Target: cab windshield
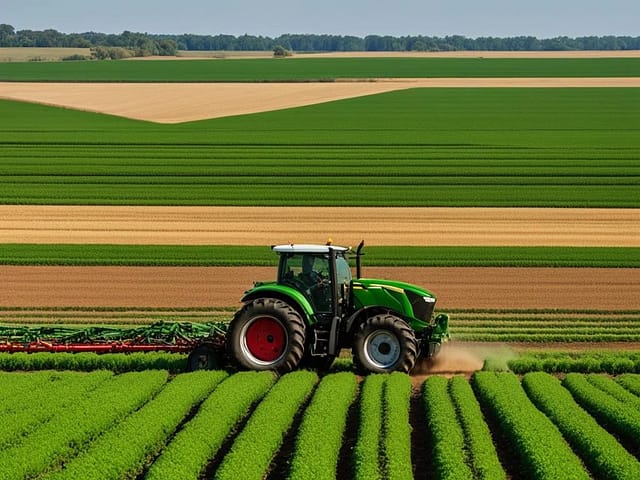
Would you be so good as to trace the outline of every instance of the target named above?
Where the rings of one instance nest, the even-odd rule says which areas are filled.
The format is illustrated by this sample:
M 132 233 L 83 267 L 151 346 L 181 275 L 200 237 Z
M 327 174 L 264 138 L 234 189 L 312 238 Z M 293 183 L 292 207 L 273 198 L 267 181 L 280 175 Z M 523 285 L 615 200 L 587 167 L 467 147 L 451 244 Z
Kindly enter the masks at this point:
M 282 253 L 279 282 L 287 284 L 300 291 L 308 298 L 318 312 L 331 312 L 333 304 L 332 291 L 332 275 L 329 255 L 322 253 Z M 336 275 L 338 282 L 338 290 L 340 294 L 347 289 L 351 280 L 351 273 L 348 263 L 342 254 L 337 254 L 336 259 Z M 342 288 L 343 284 L 347 288 Z

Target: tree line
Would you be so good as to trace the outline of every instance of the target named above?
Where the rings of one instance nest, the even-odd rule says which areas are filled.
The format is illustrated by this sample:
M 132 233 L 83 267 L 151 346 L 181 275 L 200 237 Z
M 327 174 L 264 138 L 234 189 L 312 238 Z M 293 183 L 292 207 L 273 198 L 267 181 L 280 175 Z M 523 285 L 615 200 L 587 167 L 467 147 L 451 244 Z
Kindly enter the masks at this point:
M 51 29 L 41 31 L 27 30 L 15 30 L 12 25 L 0 24 L 0 47 L 73 47 L 82 48 L 103 47 L 126 48 L 142 55 L 175 55 L 177 50 L 219 50 L 238 51 L 242 50 L 265 51 L 280 46 L 290 51 L 307 52 L 337 51 L 544 51 L 581 50 L 640 50 L 640 37 L 622 36 L 588 36 L 572 38 L 564 36 L 542 39 L 531 36 L 470 38 L 458 35 L 441 37 L 429 36 L 391 36 L 369 35 L 362 37 L 346 35 L 312 34 L 286 34 L 273 38 L 264 36 L 244 35 L 201 35 L 189 34 L 171 35 L 140 33 L 125 31 L 120 34 L 110 34 L 91 32 L 67 34 Z

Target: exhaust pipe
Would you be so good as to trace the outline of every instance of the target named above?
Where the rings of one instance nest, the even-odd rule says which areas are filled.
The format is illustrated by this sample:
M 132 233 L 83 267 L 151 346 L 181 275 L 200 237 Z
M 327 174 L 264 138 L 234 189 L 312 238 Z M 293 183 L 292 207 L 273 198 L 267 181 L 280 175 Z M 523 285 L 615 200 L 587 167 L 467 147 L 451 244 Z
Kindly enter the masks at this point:
M 364 240 L 362 240 L 358 246 L 356 252 L 356 277 L 357 279 L 361 278 L 361 256 L 364 255 L 361 251 L 364 246 Z

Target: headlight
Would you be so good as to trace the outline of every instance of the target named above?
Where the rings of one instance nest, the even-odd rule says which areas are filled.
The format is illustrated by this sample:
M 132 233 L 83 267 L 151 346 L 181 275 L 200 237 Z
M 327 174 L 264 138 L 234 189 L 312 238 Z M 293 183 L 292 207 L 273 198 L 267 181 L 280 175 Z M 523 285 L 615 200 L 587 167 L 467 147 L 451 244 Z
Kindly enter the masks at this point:
M 412 307 L 414 317 L 421 320 L 425 322 L 429 322 L 435 307 L 436 298 L 419 295 L 409 290 L 405 290 Z

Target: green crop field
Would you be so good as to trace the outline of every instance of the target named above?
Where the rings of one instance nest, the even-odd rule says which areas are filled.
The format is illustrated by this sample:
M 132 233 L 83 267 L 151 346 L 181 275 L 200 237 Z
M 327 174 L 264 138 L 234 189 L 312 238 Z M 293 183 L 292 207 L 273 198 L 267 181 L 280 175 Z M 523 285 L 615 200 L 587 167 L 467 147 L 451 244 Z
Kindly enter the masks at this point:
M 205 246 L 173 245 L 34 244 L 3 244 L 0 253 L 0 265 L 116 265 L 155 266 L 275 266 L 277 261 L 270 249 L 260 246 L 215 245 Z M 405 246 L 381 247 L 367 247 L 367 264 L 371 266 L 472 266 L 476 267 L 491 266 L 526 267 L 640 267 L 640 247 L 427 247 Z
M 152 62 L 143 60 L 105 61 L 15 63 L 2 65 L 0 72 L 0 81 L 115 82 L 217 82 L 288 81 L 328 81 L 344 78 L 385 78 L 473 77 L 640 77 L 640 59 L 632 58 L 553 59 L 439 58 L 323 58 L 295 59 L 261 59 L 199 60 L 169 60 Z
M 0 203 L 18 204 L 252 205 L 473 206 L 530 206 L 635 207 L 639 206 L 640 88 L 611 89 L 415 89 L 274 112 L 173 125 L 161 125 L 107 116 L 7 101 L 0 101 Z
M 299 371 L 276 378 L 271 372 L 240 372 L 206 371 L 170 376 L 163 369 L 116 374 L 109 372 L 0 372 L 0 378 L 7 391 L 0 401 L 0 447 L 4 453 L 0 462 L 0 475 L 7 480 L 28 478 L 120 480 L 126 478 L 153 479 L 334 479 L 407 479 L 429 477 L 437 480 L 486 478 L 575 479 L 601 478 L 636 479 L 640 476 L 639 444 L 639 375 L 625 374 L 616 378 L 571 373 L 562 381 L 544 372 L 528 373 L 521 380 L 512 373 L 477 372 L 471 379 L 430 376 L 426 381 L 413 383 L 406 374 L 372 375 L 361 382 L 350 372 L 331 373 L 320 378 L 313 372 Z
M 535 310 L 531 311 L 513 310 L 498 311 L 486 310 L 454 310 L 449 312 L 455 320 L 450 324 L 451 336 L 456 341 L 549 343 L 558 342 L 576 343 L 587 342 L 591 343 L 620 342 L 632 344 L 640 341 L 640 311 L 609 311 L 587 310 L 583 311 L 567 310 Z

